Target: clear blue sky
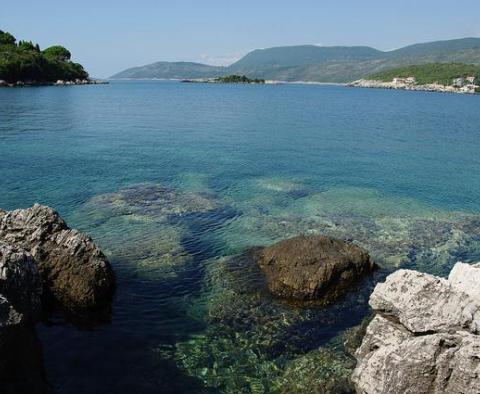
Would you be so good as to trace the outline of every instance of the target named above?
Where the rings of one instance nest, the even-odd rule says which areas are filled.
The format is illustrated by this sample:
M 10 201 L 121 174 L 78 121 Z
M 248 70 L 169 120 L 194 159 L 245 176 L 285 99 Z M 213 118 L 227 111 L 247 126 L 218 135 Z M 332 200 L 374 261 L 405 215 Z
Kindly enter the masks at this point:
M 304 44 L 333 45 L 369 45 L 385 51 L 413 43 L 470 36 L 480 37 L 480 0 L 398 0 L 394 1 L 382 0 L 266 0 L 262 1 L 194 0 L 157 1 L 149 0 L 84 0 L 80 1 L 58 0 L 0 0 L 0 29 L 9 31 L 18 38 L 36 41 L 43 47 L 59 43 L 70 49 L 76 61 L 81 62 L 93 76 L 104 77 L 132 66 L 145 64 L 160 60 L 181 60 L 198 61 L 213 64 L 228 64 L 253 49 L 274 46 Z

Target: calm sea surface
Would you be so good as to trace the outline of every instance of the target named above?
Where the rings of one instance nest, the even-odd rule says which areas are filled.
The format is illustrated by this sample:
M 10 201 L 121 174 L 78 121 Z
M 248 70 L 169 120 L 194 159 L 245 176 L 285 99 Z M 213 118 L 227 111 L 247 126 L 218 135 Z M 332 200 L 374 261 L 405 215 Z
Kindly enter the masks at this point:
M 269 392 L 293 378 L 297 383 L 312 377 L 293 374 L 294 369 L 324 348 L 341 358 L 342 331 L 361 322 L 368 312 L 367 299 L 374 282 L 399 266 L 444 275 L 457 260 L 480 261 L 480 97 L 429 93 L 299 85 L 251 86 L 188 84 L 172 82 L 114 82 L 109 85 L 0 89 L 0 209 L 26 208 L 37 201 L 57 209 L 70 226 L 89 233 L 109 257 L 119 279 L 111 323 L 87 329 L 76 327 L 56 315 L 38 326 L 49 378 L 58 393 Z M 267 244 L 302 233 L 321 233 L 352 240 L 368 249 L 382 268 L 374 279 L 360 285 L 343 300 L 329 308 L 297 308 L 270 298 L 257 272 L 241 255 L 248 247 Z

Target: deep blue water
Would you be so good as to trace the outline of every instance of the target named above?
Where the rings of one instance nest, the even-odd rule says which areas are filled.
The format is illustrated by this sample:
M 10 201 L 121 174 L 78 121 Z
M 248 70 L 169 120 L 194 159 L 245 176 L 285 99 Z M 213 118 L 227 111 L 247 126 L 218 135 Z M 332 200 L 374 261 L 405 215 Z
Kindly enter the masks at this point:
M 401 266 L 444 275 L 456 260 L 480 260 L 480 97 L 431 93 L 359 89 L 334 86 L 291 85 L 253 86 L 186 84 L 171 82 L 114 82 L 109 85 L 0 89 L 0 209 L 24 208 L 38 201 L 57 209 L 70 225 L 90 234 L 107 253 L 118 275 L 118 288 L 111 324 L 81 331 L 56 316 L 38 327 L 50 380 L 59 393 L 235 392 L 236 379 L 255 379 L 247 393 L 259 384 L 267 391 L 270 380 L 241 349 L 234 357 L 247 357 L 241 368 L 232 361 L 217 372 L 222 378 L 208 377 L 221 361 L 233 355 L 238 344 L 218 346 L 223 332 L 258 331 L 258 321 L 281 310 L 288 315 L 293 308 L 278 303 L 260 290 L 263 310 L 238 326 L 227 317 L 212 319 L 230 287 L 253 283 L 257 275 L 235 268 L 231 282 L 219 284 L 219 257 L 240 253 L 250 246 L 264 244 L 301 233 L 323 233 L 351 239 L 367 248 L 387 272 Z M 330 342 L 341 330 L 358 323 L 367 312 L 368 284 L 358 300 L 352 296 L 330 311 L 308 310 L 308 318 L 270 333 L 283 339 L 279 343 L 295 343 L 298 334 L 311 342 L 288 351 L 290 359 Z M 256 355 L 280 363 L 278 355 L 258 349 Z M 247 343 L 257 337 L 247 334 Z

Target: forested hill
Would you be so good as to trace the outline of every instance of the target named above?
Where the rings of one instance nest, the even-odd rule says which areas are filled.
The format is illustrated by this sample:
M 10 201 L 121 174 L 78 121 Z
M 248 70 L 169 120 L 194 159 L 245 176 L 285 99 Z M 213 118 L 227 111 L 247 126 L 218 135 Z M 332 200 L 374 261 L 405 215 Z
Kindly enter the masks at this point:
M 216 77 L 234 74 L 239 74 L 254 78 L 288 81 L 346 82 L 362 78 L 384 70 L 417 64 L 438 63 L 453 63 L 480 64 L 480 38 L 465 38 L 459 39 L 417 44 L 391 51 L 382 51 L 372 48 L 363 46 L 351 47 L 322 47 L 311 45 L 280 47 L 254 50 L 235 63 L 227 67 L 210 66 L 205 64 L 191 63 L 160 62 L 145 66 L 135 67 L 116 74 L 111 78 L 173 78 L 193 78 Z
M 35 83 L 54 82 L 58 80 L 73 81 L 77 79 L 84 80 L 88 78 L 88 74 L 80 64 L 71 61 L 71 53 L 65 48 L 58 45 L 47 48 L 42 51 L 38 44 L 28 41 L 17 41 L 15 37 L 9 33 L 0 30 L 0 79 L 9 83 L 14 83 L 19 81 L 25 83 Z
M 377 80 L 385 82 L 389 82 L 396 78 L 402 78 L 415 77 L 416 83 L 421 85 L 437 83 L 447 86 L 452 85 L 455 79 L 461 78 L 464 79 L 471 77 L 475 81 L 480 81 L 480 65 L 475 65 L 452 63 L 432 63 L 434 64 L 415 65 L 388 70 L 375 74 L 371 75 L 366 79 L 373 80 Z

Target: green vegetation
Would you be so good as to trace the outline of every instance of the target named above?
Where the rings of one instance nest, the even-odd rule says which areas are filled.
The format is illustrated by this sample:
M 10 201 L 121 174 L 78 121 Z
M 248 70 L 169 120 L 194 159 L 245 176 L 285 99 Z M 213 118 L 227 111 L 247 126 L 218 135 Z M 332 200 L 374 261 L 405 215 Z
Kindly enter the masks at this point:
M 412 76 L 416 78 L 416 83 L 421 85 L 430 84 L 437 82 L 440 84 L 448 86 L 453 84 L 453 80 L 456 78 L 476 77 L 476 81 L 480 81 L 480 65 L 476 65 L 456 63 L 430 63 L 432 64 L 416 65 L 392 69 L 371 75 L 366 79 L 379 80 L 387 82 L 394 80 L 392 78 L 406 78 Z
M 384 52 L 368 47 L 322 47 L 310 45 L 281 47 L 258 50 L 254 50 L 235 63 L 227 67 L 204 65 L 206 64 L 178 62 L 174 63 L 159 62 L 144 66 L 131 68 L 116 74 L 111 78 L 170 78 L 183 79 L 212 78 L 217 76 L 234 74 L 272 80 L 287 81 L 345 82 L 350 82 L 381 71 L 415 64 L 448 63 L 480 64 L 480 38 L 465 38 L 460 39 L 411 45 L 397 50 Z
M 249 84 L 253 83 L 257 84 L 261 84 L 265 83 L 265 79 L 250 79 L 244 75 L 240 76 L 241 75 L 227 75 L 229 76 L 218 77 L 214 79 L 215 82 L 224 83 L 240 83 Z
M 88 74 L 80 64 L 72 62 L 70 52 L 65 48 L 61 46 L 53 46 L 42 51 L 38 44 L 34 44 L 30 41 L 17 41 L 14 36 L 9 33 L 0 30 L 0 79 L 12 83 L 19 81 L 26 83 L 38 83 L 53 82 L 59 80 L 64 80 L 69 81 L 77 79 L 88 79 Z

